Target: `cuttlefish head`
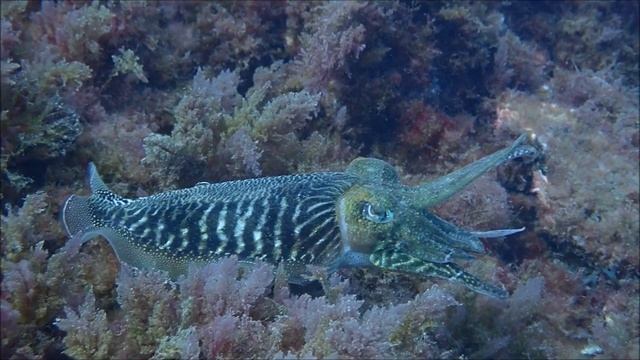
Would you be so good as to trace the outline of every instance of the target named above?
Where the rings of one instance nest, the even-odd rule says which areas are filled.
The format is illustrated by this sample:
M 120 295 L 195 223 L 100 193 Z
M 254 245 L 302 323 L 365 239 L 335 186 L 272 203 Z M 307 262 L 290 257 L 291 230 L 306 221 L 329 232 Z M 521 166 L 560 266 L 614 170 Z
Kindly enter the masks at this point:
M 522 144 L 527 137 L 522 136 L 512 146 L 499 151 L 434 181 L 414 187 L 403 186 L 394 168 L 384 161 L 368 158 L 358 158 L 351 163 L 346 172 L 359 178 L 358 182 L 341 196 L 337 204 L 337 213 L 342 242 L 342 253 L 334 266 L 373 266 L 388 270 L 409 273 L 424 276 L 435 276 L 460 282 L 475 291 L 497 297 L 507 297 L 506 290 L 484 282 L 463 270 L 452 261 L 459 259 L 469 259 L 485 251 L 480 238 L 500 237 L 518 232 L 524 229 L 506 229 L 481 232 L 461 229 L 429 212 L 428 208 L 447 199 L 486 171 L 512 158 L 535 156 L 536 150 L 532 147 Z

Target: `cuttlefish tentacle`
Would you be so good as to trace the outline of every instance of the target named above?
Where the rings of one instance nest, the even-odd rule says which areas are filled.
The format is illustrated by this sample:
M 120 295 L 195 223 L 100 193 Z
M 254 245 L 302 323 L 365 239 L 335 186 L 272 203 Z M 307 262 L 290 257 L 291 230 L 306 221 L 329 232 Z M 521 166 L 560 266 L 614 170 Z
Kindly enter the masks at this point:
M 119 259 L 137 267 L 162 269 L 174 276 L 184 273 L 190 264 L 202 264 L 226 255 L 236 255 L 243 261 L 261 260 L 285 264 L 287 269 L 304 269 L 308 264 L 324 266 L 334 269 L 346 266 L 366 267 L 370 266 L 422 276 L 435 276 L 462 283 L 474 291 L 498 297 L 506 297 L 506 292 L 499 287 L 487 284 L 463 270 L 452 261 L 470 258 L 485 251 L 480 239 L 511 235 L 524 229 L 508 229 L 485 231 L 464 230 L 432 214 L 428 208 L 447 199 L 493 167 L 516 157 L 535 157 L 535 149 L 525 144 L 527 136 L 523 135 L 510 146 L 440 178 L 413 188 L 402 185 L 394 168 L 382 160 L 366 158 L 355 159 L 344 172 L 330 172 L 273 177 L 218 183 L 199 183 L 194 187 L 133 199 L 126 199 L 111 192 L 101 179 L 92 163 L 89 167 L 90 196 L 72 195 L 66 202 L 62 211 L 65 228 L 69 234 L 84 241 L 99 235 L 105 237 L 113 247 Z
M 528 156 L 533 157 L 537 156 L 538 152 L 533 146 L 527 145 L 524 143 L 532 135 L 523 134 L 509 147 L 496 152 L 480 159 L 470 164 L 439 178 L 412 189 L 409 191 L 416 197 L 415 202 L 426 208 L 431 207 L 446 200 L 464 188 L 477 178 L 491 169 L 511 159 Z
M 479 238 L 495 238 L 508 236 L 525 230 L 525 226 L 517 229 L 502 229 L 486 231 L 471 231 L 470 233 L 475 236 Z
M 522 134 L 512 145 L 440 178 L 412 188 L 399 184 L 391 166 L 378 160 L 360 159 L 346 171 L 363 179 L 363 174 L 385 174 L 374 177 L 375 181 L 363 182 L 349 189 L 342 198 L 338 213 L 344 219 L 341 223 L 344 245 L 343 256 L 338 262 L 343 265 L 350 265 L 350 259 L 357 259 L 360 265 L 364 255 L 369 254 L 368 259 L 372 266 L 390 270 L 444 278 L 462 283 L 475 291 L 499 297 L 507 296 L 502 288 L 483 283 L 475 277 L 465 272 L 451 261 L 460 258 L 472 258 L 474 254 L 484 253 L 484 247 L 479 238 L 491 238 L 511 235 L 524 230 L 524 228 L 483 231 L 464 230 L 432 214 L 427 209 L 446 200 L 492 168 L 512 159 L 521 157 L 536 158 L 537 149 L 525 143 L 531 136 Z M 394 221 L 381 221 L 382 217 L 388 220 L 392 215 Z M 376 209 L 372 212 L 378 216 L 371 216 L 371 209 Z

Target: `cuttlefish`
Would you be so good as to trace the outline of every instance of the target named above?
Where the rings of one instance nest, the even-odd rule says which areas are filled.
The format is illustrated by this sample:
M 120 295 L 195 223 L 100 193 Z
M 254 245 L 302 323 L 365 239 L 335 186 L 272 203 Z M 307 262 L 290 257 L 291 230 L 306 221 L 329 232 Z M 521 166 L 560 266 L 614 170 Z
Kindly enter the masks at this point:
M 174 276 L 185 272 L 190 264 L 203 264 L 224 256 L 233 255 L 246 262 L 258 260 L 288 264 L 290 268 L 301 268 L 295 265 L 319 265 L 334 270 L 344 267 L 374 267 L 421 276 L 434 276 L 458 282 L 479 293 L 502 298 L 508 293 L 501 287 L 490 284 L 465 271 L 453 261 L 460 259 L 468 259 L 485 251 L 481 238 L 501 237 L 520 232 L 523 228 L 486 231 L 465 230 L 437 216 L 428 210 L 451 197 L 488 170 L 514 158 L 535 156 L 536 148 L 526 144 L 527 135 L 522 135 L 511 145 L 437 179 L 414 187 L 402 185 L 394 168 L 384 161 L 372 158 L 357 158 L 342 172 L 324 172 L 260 178 L 218 183 L 199 183 L 189 188 L 164 192 L 135 199 L 124 198 L 109 190 L 99 175 L 93 163 L 89 165 L 90 196 L 71 195 L 63 207 L 63 222 L 68 233 L 84 240 L 100 235 L 107 239 L 120 260 L 139 268 L 162 269 Z

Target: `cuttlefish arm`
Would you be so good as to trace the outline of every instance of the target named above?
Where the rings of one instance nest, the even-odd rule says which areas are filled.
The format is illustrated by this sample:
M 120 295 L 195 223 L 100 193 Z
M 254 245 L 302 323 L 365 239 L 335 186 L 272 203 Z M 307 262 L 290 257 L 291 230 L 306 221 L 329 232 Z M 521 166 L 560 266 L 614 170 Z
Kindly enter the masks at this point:
M 428 261 L 418 258 L 406 253 L 398 252 L 391 248 L 374 251 L 370 256 L 370 260 L 377 266 L 386 269 L 394 271 L 425 276 L 439 277 L 450 281 L 457 282 L 476 292 L 487 295 L 499 298 L 506 298 L 508 294 L 505 289 L 492 285 L 481 280 L 475 276 L 465 271 L 460 267 L 454 263 L 449 262 L 441 263 Z
M 119 259 L 135 267 L 165 270 L 175 277 L 186 272 L 189 266 L 205 264 L 227 254 L 234 254 L 245 263 L 259 259 L 283 264 L 293 274 L 308 265 L 328 266 L 334 268 L 345 266 L 371 266 L 423 276 L 436 276 L 459 282 L 480 293 L 503 297 L 506 293 L 498 287 L 484 283 L 452 262 L 457 259 L 469 259 L 485 250 L 479 238 L 510 235 L 522 229 L 507 229 L 482 232 L 462 229 L 430 213 L 429 207 L 447 199 L 488 170 L 515 157 L 535 155 L 537 150 L 525 144 L 526 135 L 519 138 L 510 146 L 434 181 L 415 187 L 404 186 L 392 165 L 381 160 L 366 158 L 355 159 L 344 172 L 330 172 L 249 179 L 210 184 L 200 183 L 193 187 L 132 199 L 123 198 L 107 188 L 93 165 L 89 165 L 89 182 L 92 192 L 89 196 L 70 195 L 61 211 L 67 233 L 82 242 L 98 235 L 105 237 L 114 249 Z
M 491 169 L 511 159 L 528 156 L 536 156 L 538 152 L 533 146 L 523 144 L 532 135 L 523 134 L 509 147 L 496 152 L 480 159 L 470 164 L 441 177 L 413 189 L 412 192 L 418 197 L 417 201 L 420 202 L 423 207 L 428 208 L 445 201 L 455 194 L 459 192 L 477 178 Z
M 461 229 L 429 212 L 428 208 L 449 198 L 487 171 L 509 160 L 520 157 L 536 157 L 538 153 L 535 147 L 524 144 L 530 135 L 522 135 L 511 145 L 434 181 L 414 187 L 408 187 L 401 184 L 395 170 L 387 163 L 374 159 L 356 159 L 345 172 L 359 179 L 358 183 L 347 190 L 338 202 L 337 211 L 343 244 L 342 255 L 332 263 L 332 267 L 347 266 L 370 266 L 422 276 L 434 276 L 461 283 L 475 291 L 500 298 L 506 297 L 506 291 L 500 287 L 489 284 L 466 272 L 452 261 L 459 259 L 470 259 L 475 254 L 484 254 L 484 247 L 480 239 L 507 236 L 521 231 L 525 228 L 478 231 Z

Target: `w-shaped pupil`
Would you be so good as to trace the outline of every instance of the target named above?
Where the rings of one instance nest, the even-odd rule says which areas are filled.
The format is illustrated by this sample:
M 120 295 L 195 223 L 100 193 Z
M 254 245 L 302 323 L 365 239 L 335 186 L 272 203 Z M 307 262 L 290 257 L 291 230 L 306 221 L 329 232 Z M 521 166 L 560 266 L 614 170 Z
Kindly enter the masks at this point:
M 378 223 L 383 223 L 390 222 L 393 218 L 393 213 L 391 210 L 382 208 L 383 207 L 376 206 L 370 203 L 365 203 L 363 207 L 363 214 L 365 218 L 373 222 Z

